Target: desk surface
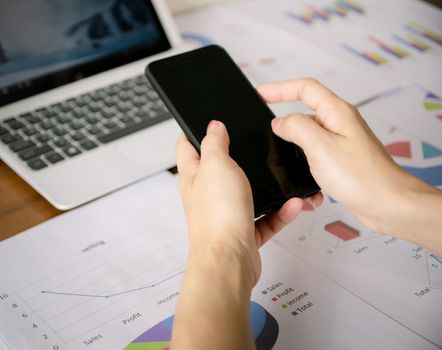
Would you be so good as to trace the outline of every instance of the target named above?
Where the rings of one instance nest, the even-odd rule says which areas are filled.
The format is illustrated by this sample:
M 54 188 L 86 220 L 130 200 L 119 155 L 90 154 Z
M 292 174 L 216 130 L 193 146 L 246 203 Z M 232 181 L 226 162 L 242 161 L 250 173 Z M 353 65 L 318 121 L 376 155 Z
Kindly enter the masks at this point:
M 6 165 L 4 162 L 0 161 L 0 240 L 5 239 L 33 226 L 58 215 L 63 212 L 56 209 L 52 206 L 39 194 Z
M 24 230 L 34 226 L 58 215 L 64 212 L 55 208 L 5 164 L 4 162 L 0 160 L 0 241 L 13 236 Z M 176 173 L 176 167 L 168 170 L 173 173 Z
M 11 237 L 22 231 L 63 213 L 49 204 L 45 199 L 8 167 L 5 163 L 0 160 L 0 241 Z M 442 0 L 424 0 L 440 8 L 442 8 Z

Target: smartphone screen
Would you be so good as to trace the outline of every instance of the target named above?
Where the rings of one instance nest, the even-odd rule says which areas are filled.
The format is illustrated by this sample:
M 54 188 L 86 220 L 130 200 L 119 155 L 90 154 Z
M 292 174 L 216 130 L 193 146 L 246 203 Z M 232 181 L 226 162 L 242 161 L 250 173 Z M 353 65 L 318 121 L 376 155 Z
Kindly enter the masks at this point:
M 226 125 L 230 138 L 230 155 L 244 171 L 250 182 L 254 199 L 255 217 L 277 209 L 288 199 L 294 196 L 304 198 L 316 193 L 319 188 L 312 176 L 304 154 L 298 146 L 287 142 L 274 135 L 271 129 L 271 121 L 275 116 L 252 85 L 223 48 L 213 45 L 148 64 L 146 75 L 158 92 L 190 140 L 198 150 L 205 135 L 208 123 L 213 119 L 221 121 Z

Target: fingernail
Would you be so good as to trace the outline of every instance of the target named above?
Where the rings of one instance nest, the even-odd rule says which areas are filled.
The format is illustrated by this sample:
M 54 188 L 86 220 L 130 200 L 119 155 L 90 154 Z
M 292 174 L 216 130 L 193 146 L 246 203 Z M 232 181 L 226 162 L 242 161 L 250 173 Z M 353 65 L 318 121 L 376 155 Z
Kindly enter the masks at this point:
M 283 118 L 281 117 L 275 117 L 272 121 L 272 123 L 271 121 L 273 127 L 275 128 L 279 128 Z
M 212 130 L 220 126 L 221 123 L 219 121 L 215 120 L 211 120 L 207 127 L 207 131 Z

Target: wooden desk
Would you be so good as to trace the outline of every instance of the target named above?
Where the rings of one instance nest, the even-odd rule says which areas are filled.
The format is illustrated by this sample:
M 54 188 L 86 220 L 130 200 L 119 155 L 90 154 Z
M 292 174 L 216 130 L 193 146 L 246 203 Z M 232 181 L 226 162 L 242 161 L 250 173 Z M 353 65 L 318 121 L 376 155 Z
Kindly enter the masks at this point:
M 33 226 L 58 215 L 63 212 L 56 209 L 52 206 L 39 194 L 6 165 L 4 162 L 0 161 L 0 240 L 5 239 Z
M 0 241 L 13 236 L 22 231 L 63 213 L 63 211 L 58 210 L 50 204 L 38 193 L 7 166 L 4 162 L 0 160 Z M 177 171 L 176 167 L 168 170 L 175 175 Z

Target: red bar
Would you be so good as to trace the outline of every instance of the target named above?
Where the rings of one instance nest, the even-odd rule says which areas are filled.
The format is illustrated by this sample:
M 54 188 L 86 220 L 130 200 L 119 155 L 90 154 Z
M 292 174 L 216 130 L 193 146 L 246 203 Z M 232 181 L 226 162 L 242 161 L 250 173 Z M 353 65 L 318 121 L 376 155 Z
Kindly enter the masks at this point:
M 359 237 L 360 235 L 359 231 L 339 220 L 334 222 L 330 223 L 325 226 L 325 230 L 330 233 L 343 240 L 343 241 L 347 241 Z

